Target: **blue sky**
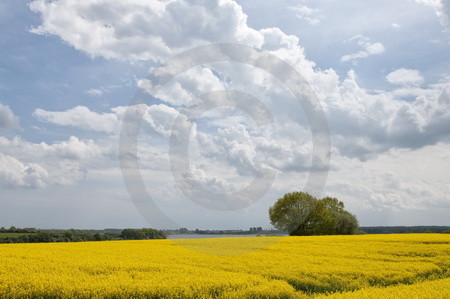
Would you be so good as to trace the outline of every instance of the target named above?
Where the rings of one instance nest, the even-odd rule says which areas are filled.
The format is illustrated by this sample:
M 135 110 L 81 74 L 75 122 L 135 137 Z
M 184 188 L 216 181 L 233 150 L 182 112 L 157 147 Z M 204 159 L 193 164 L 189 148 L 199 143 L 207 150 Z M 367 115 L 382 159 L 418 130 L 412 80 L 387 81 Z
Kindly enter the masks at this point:
M 270 227 L 267 210 L 285 192 L 304 189 L 311 164 L 312 148 L 311 134 L 303 108 L 279 80 L 258 69 L 230 61 L 199 65 L 179 75 L 156 94 L 148 95 L 146 104 L 134 105 L 131 100 L 140 89 L 150 93 L 148 84 L 170 58 L 192 48 L 222 42 L 241 44 L 266 51 L 287 62 L 303 76 L 317 95 L 329 126 L 331 160 L 326 185 L 315 196 L 336 196 L 359 218 L 361 225 L 447 225 L 450 208 L 449 188 L 450 78 L 450 4 L 447 0 L 347 1 L 212 1 L 207 4 L 196 1 L 85 1 L 81 4 L 73 0 L 43 1 L 19 1 L 5 0 L 0 6 L 0 226 L 84 228 L 167 226 L 135 205 L 125 186 L 120 165 L 119 138 L 122 120 L 127 110 L 143 117 L 143 126 L 139 139 L 139 165 L 142 177 L 155 205 L 172 220 L 172 225 L 193 228 L 246 228 L 252 226 Z M 189 122 L 193 125 L 189 141 L 190 173 L 184 174 L 182 183 L 172 174 L 169 142 L 175 120 L 198 106 L 202 94 L 217 90 L 240 91 L 251 95 L 270 111 L 274 123 L 259 128 L 250 116 L 236 107 L 216 108 Z M 232 194 L 244 189 L 264 168 L 277 174 L 265 195 L 255 199 L 243 198 L 239 209 L 222 211 L 206 206 L 191 198 L 198 186 L 220 194 Z

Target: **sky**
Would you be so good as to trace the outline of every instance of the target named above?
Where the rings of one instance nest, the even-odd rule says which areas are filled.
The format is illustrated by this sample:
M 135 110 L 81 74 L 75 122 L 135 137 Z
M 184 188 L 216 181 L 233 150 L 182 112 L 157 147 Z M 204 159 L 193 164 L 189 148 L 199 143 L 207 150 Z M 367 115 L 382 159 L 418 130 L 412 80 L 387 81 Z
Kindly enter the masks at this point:
M 307 191 L 318 197 L 332 196 L 342 200 L 363 226 L 418 225 L 449 225 L 450 199 L 450 0 L 353 0 L 243 1 L 71 0 L 2 0 L 0 4 L 0 226 L 51 228 L 113 228 L 136 227 L 208 229 L 245 229 L 256 226 L 271 228 L 267 209 L 286 192 Z

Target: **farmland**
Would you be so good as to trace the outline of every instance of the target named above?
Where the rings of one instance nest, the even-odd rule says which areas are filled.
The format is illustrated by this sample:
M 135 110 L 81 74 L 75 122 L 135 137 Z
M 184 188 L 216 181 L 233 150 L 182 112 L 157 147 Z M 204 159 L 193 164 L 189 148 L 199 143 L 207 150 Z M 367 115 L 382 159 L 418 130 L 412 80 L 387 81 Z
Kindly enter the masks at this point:
M 103 296 L 114 297 L 121 296 L 176 298 L 239 298 L 246 297 L 295 298 L 318 297 L 347 298 L 412 297 L 435 298 L 448 298 L 450 294 L 450 234 L 406 234 L 402 235 L 370 235 L 348 236 L 222 238 L 213 239 L 179 240 L 108 241 L 102 242 L 24 244 L 0 244 L 0 297 L 82 297 Z

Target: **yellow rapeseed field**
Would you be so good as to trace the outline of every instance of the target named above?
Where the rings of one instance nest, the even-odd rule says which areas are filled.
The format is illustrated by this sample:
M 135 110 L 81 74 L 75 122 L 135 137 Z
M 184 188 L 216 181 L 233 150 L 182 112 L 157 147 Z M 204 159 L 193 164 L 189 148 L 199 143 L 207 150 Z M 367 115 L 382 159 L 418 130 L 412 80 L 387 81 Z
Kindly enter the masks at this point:
M 49 297 L 70 297 L 74 298 L 97 297 L 176 298 L 300 298 L 308 297 L 357 298 L 450 298 L 450 234 L 405 234 L 401 235 L 370 235 L 348 236 L 231 238 L 188 240 L 108 241 L 102 242 L 31 244 L 0 244 L 0 298 Z

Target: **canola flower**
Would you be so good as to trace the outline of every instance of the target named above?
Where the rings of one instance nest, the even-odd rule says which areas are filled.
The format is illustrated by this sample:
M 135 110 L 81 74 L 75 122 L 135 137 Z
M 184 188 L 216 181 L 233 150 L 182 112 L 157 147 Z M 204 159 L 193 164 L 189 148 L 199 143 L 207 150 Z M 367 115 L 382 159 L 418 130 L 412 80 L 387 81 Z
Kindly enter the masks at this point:
M 445 298 L 449 298 L 450 278 L 445 279 L 429 281 L 418 283 L 411 285 L 401 285 L 387 287 L 383 288 L 375 287 L 364 289 L 358 291 L 345 293 L 332 294 L 332 295 L 316 297 L 317 298 L 322 298 L 324 297 L 333 299 L 344 298 L 374 298 L 397 299 L 426 298 L 424 299 Z
M 167 298 L 283 298 L 333 297 L 340 298 L 450 298 L 450 234 L 406 234 L 402 235 L 371 235 L 347 236 L 227 238 L 186 240 L 109 241 L 101 242 L 30 244 L 0 244 L 0 298 L 29 298 L 33 297 L 74 298 L 106 297 Z

